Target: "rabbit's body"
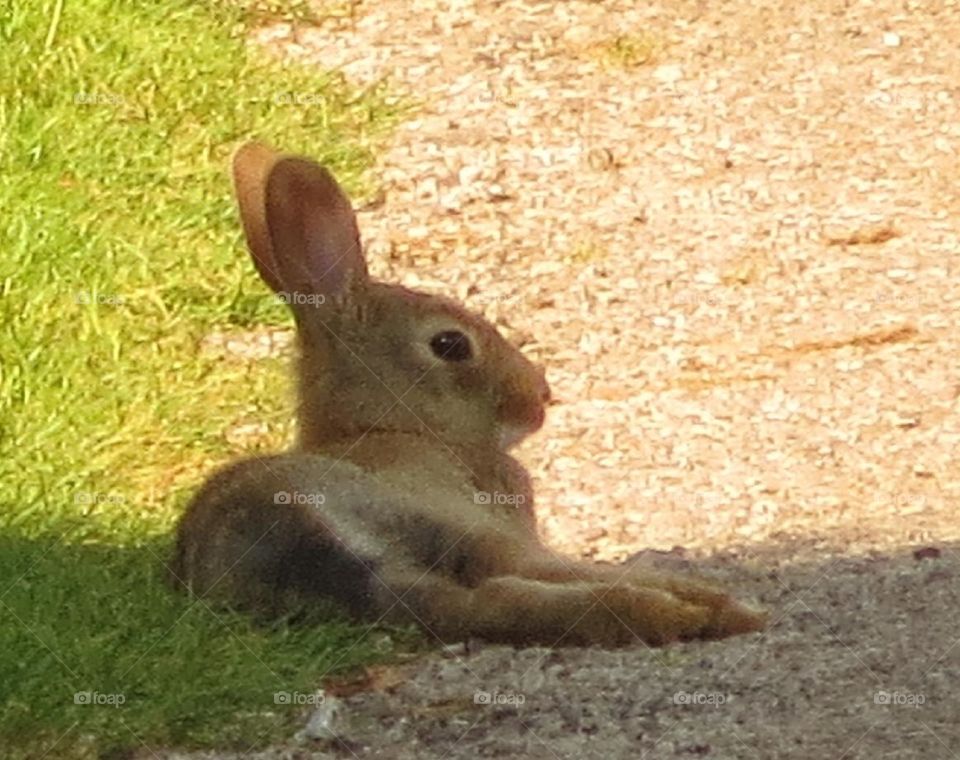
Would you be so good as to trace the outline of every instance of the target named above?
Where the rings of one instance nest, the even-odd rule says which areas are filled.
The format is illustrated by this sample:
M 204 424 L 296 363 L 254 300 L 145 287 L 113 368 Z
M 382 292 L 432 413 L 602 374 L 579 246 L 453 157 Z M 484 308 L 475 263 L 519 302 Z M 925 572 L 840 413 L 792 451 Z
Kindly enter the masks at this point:
M 368 279 L 352 210 L 333 178 L 318 165 L 252 144 L 238 152 L 233 169 L 245 232 L 258 272 L 275 291 L 286 294 L 296 319 L 300 346 L 299 441 L 294 452 L 234 463 L 214 475 L 193 500 L 179 526 L 173 574 L 187 587 L 269 615 L 287 611 L 291 602 L 301 605 L 331 598 L 362 619 L 415 622 L 445 641 L 474 636 L 514 643 L 619 645 L 639 639 L 654 644 L 695 637 L 715 637 L 761 629 L 765 617 L 705 583 L 568 560 L 549 551 L 537 538 L 528 473 L 507 452 L 510 445 L 541 427 L 550 391 L 541 372 L 484 320 L 449 300 Z
M 302 593 L 331 596 L 360 616 L 373 613 L 372 596 L 376 584 L 373 577 L 394 566 L 440 574 L 468 587 L 514 563 L 531 536 L 529 513 L 504 505 L 477 504 L 477 492 L 467 481 L 449 477 L 456 472 L 456 461 L 437 455 L 437 467 L 424 466 L 415 476 L 398 461 L 399 467 L 378 469 L 375 474 L 339 457 L 294 452 L 272 457 L 246 460 L 230 466 L 213 478 L 198 497 L 182 523 L 181 536 L 203 534 L 204 542 L 181 541 L 178 565 L 184 577 L 191 579 L 197 592 L 206 593 L 232 578 L 240 581 L 225 596 L 257 608 L 277 604 L 293 581 L 303 581 Z M 359 581 L 356 576 L 327 583 L 327 573 L 301 572 L 299 580 L 289 577 L 295 567 L 303 568 L 313 555 L 320 564 L 333 555 L 342 555 L 342 566 L 368 576 Z M 447 486 L 424 488 L 423 483 L 440 473 L 450 482 Z M 297 545 L 303 536 L 316 537 L 324 550 L 315 552 L 316 543 L 307 542 L 302 558 Z M 404 444 L 391 435 L 393 445 Z M 478 540 L 489 543 L 481 551 Z M 405 451 L 417 451 L 407 443 Z

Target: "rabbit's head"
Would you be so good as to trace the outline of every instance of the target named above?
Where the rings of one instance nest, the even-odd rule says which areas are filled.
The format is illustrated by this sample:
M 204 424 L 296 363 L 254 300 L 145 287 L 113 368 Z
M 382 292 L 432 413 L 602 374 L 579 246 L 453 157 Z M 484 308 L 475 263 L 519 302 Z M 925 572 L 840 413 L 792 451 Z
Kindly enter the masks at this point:
M 328 443 L 358 438 L 367 431 L 406 433 L 422 436 L 425 443 L 505 449 L 542 425 L 549 389 L 542 372 L 504 339 L 490 323 L 450 299 L 370 280 L 360 244 L 357 222 L 349 201 L 328 170 L 308 159 L 282 155 L 258 143 L 248 143 L 237 152 L 232 169 L 246 239 L 255 265 L 263 280 L 288 303 L 296 319 L 300 345 L 300 446 L 318 450 Z

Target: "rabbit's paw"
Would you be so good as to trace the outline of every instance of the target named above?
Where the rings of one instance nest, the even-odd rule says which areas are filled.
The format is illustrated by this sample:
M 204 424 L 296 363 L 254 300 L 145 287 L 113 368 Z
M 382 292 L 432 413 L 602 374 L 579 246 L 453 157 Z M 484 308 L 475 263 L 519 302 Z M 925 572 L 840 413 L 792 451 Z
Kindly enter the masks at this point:
M 727 596 L 724 602 L 711 607 L 710 623 L 700 632 L 700 638 L 711 639 L 722 638 L 747 633 L 760 632 L 766 628 L 769 618 L 769 613 L 750 606 L 732 597 Z
M 613 586 L 598 595 L 594 614 L 588 615 L 587 626 L 593 628 L 588 637 L 591 643 L 626 645 L 635 643 L 638 639 L 651 646 L 659 646 L 676 641 L 694 638 L 710 625 L 711 611 L 705 606 L 689 603 L 661 589 Z
M 646 586 L 661 589 L 686 602 L 707 608 L 709 612 L 709 620 L 702 630 L 697 634 L 697 638 L 720 638 L 740 634 L 760 631 L 765 628 L 768 618 L 768 613 L 754 608 L 738 600 L 729 593 L 705 580 L 662 575 L 658 576 L 649 575 L 641 578 L 633 577 L 630 582 L 639 582 Z

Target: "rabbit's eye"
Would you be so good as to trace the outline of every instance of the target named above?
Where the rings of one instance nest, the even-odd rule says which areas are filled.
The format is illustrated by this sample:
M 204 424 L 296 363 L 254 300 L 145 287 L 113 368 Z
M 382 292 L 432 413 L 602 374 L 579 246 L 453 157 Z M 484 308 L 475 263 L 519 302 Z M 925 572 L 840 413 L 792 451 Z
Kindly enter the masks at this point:
M 430 341 L 430 348 L 436 356 L 447 361 L 464 361 L 470 359 L 472 355 L 472 350 L 470 342 L 466 335 L 458 331 L 443 331 L 433 336 Z

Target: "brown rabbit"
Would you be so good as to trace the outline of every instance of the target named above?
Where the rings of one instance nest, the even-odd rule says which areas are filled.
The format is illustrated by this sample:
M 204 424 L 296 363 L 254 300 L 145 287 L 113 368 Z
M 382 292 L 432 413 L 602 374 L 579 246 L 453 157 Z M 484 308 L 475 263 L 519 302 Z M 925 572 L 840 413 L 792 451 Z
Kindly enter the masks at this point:
M 365 621 L 415 622 L 444 642 L 474 637 L 517 644 L 617 646 L 641 640 L 654 645 L 685 639 L 718 637 L 761 630 L 766 618 L 703 581 L 574 561 L 551 552 L 537 538 L 528 473 L 507 452 L 513 444 L 542 427 L 549 390 L 543 374 L 487 322 L 450 300 L 369 279 L 350 203 L 328 171 L 310 160 L 278 154 L 259 143 L 242 146 L 234 158 L 233 172 L 243 226 L 255 266 L 265 282 L 291 305 L 299 336 L 299 441 L 293 452 L 236 462 L 212 476 L 193 500 L 178 527 L 173 575 L 192 591 L 271 615 L 289 610 L 291 599 L 303 607 L 330 599 Z

